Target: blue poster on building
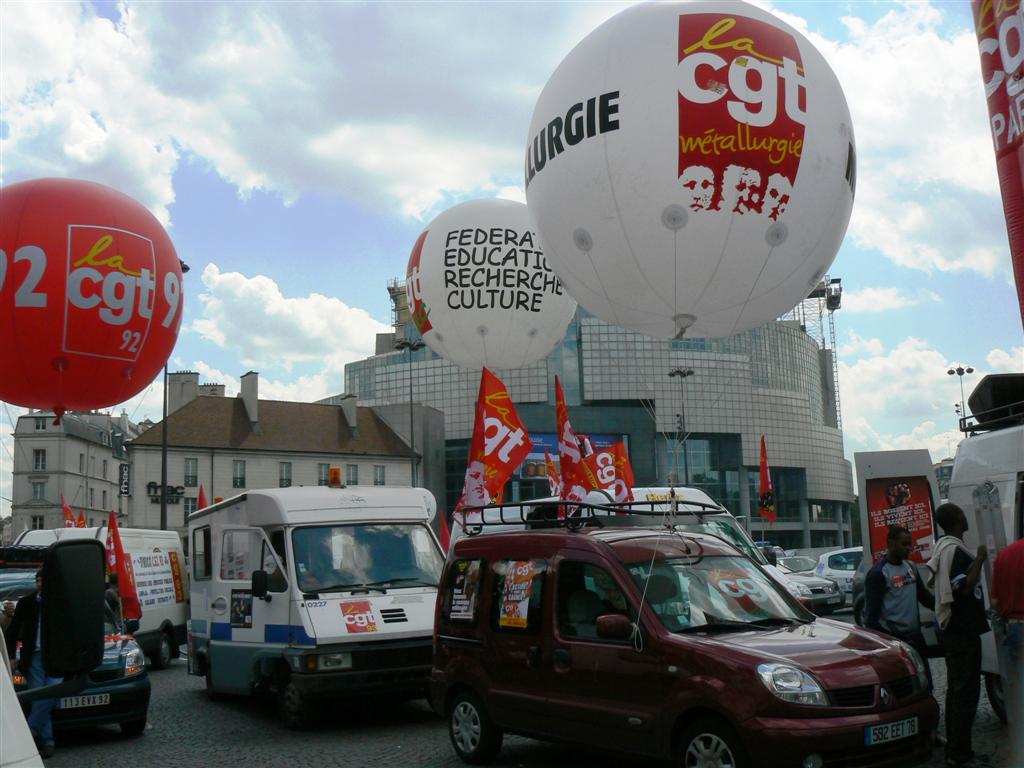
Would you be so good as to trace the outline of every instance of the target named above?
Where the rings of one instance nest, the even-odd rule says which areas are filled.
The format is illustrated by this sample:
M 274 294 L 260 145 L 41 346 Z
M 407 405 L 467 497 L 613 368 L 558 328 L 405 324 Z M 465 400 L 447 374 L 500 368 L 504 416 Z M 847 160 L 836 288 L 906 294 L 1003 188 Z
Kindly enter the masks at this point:
M 532 449 L 518 470 L 517 477 L 527 479 L 541 479 L 547 477 L 547 471 L 545 459 L 545 450 L 550 455 L 556 467 L 559 466 L 558 438 L 556 433 L 536 433 L 530 432 L 530 438 L 533 444 Z M 577 439 L 586 446 L 588 442 L 590 450 L 584 449 L 585 455 L 595 450 L 609 446 L 624 440 L 622 434 L 585 434 L 577 433 Z

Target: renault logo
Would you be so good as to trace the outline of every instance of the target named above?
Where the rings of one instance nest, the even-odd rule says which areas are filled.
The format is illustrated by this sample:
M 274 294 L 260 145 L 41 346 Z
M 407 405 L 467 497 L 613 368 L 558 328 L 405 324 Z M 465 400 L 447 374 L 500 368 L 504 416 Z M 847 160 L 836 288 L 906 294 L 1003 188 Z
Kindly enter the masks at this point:
M 891 704 L 892 696 L 888 690 L 888 689 L 883 686 L 880 690 L 880 695 L 882 703 L 887 706 Z

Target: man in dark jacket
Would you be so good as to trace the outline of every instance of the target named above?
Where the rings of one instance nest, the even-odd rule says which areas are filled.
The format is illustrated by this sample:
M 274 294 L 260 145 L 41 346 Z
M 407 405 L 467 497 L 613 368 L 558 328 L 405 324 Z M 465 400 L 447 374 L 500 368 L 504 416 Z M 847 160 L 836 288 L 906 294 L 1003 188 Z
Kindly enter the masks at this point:
M 18 600 L 6 637 L 8 654 L 11 659 L 12 669 L 21 673 L 27 678 L 29 689 L 61 682 L 61 678 L 52 678 L 47 675 L 42 665 L 40 620 L 42 595 L 42 571 L 38 571 L 35 578 L 36 590 Z M 53 756 L 54 746 L 51 712 L 57 702 L 53 699 L 33 701 L 28 719 L 28 724 L 38 747 L 40 755 L 44 759 Z
M 885 633 L 904 641 L 916 650 L 924 660 L 926 656 L 926 645 L 920 627 L 919 604 L 934 610 L 934 596 L 925 586 L 913 562 L 908 560 L 913 545 L 911 533 L 902 526 L 891 526 L 887 538 L 887 553 L 869 571 L 865 580 L 865 626 Z M 926 660 L 925 667 L 931 680 L 930 670 Z

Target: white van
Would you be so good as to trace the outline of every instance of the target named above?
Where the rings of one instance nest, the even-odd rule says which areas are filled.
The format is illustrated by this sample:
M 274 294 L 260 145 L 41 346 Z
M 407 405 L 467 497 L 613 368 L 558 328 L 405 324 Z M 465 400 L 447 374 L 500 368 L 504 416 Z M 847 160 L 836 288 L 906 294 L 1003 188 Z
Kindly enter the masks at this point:
M 118 527 L 123 548 L 131 564 L 142 614 L 134 637 L 157 670 L 167 667 L 173 658 L 180 656 L 180 647 L 185 644 L 187 632 L 187 600 L 188 596 L 187 567 L 178 534 L 173 531 Z M 47 546 L 59 540 L 82 538 L 95 539 L 106 545 L 107 526 L 96 527 L 25 530 L 13 543 L 21 545 Z
M 426 695 L 432 659 L 432 632 L 437 589 L 444 558 L 430 524 L 437 510 L 432 493 L 420 488 L 319 486 L 252 490 L 191 514 L 188 522 L 192 556 L 189 673 L 206 677 L 207 692 L 213 697 L 220 693 L 249 694 L 261 691 L 276 692 L 281 717 L 290 728 L 310 725 L 317 700 L 373 694 L 401 697 Z
M 948 500 L 965 510 L 969 528 L 964 538 L 966 546 L 973 551 L 980 544 L 985 544 L 990 552 L 985 566 L 986 584 L 990 581 L 992 564 L 1002 547 L 1024 537 L 1024 374 L 987 375 L 976 387 L 969 400 L 972 416 L 962 421 L 963 427 L 969 434 L 958 446 L 948 489 Z M 982 635 L 982 668 L 990 701 L 1001 720 L 1007 721 L 1006 704 L 1003 694 L 995 632 Z

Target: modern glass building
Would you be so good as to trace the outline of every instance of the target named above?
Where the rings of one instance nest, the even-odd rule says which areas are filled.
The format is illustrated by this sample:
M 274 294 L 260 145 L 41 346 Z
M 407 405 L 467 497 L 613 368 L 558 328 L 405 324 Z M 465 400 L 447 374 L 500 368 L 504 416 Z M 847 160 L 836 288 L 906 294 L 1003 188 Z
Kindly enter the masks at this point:
M 546 444 L 555 456 L 554 377 L 562 379 L 574 431 L 591 437 L 595 445 L 624 439 L 628 447 L 637 485 L 686 484 L 700 488 L 729 508 L 754 535 L 788 548 L 846 545 L 851 544 L 850 507 L 853 500 L 852 470 L 843 453 L 833 352 L 818 323 L 824 314 L 797 309 L 784 318 L 756 329 L 722 339 L 657 340 L 605 323 L 580 309 L 567 330 L 563 344 L 544 360 L 521 369 L 495 371 L 506 384 L 534 442 L 535 451 L 506 489 L 506 501 L 548 495 L 543 453 Z M 445 416 L 446 488 L 449 511 L 461 493 L 481 373 L 460 368 L 424 348 L 411 353 L 392 351 L 395 339 L 413 339 L 418 335 L 404 308 L 404 287 L 394 282 L 389 287 L 395 306 L 395 333 L 378 337 L 377 355 L 345 366 L 345 387 L 363 406 L 408 403 L 411 381 L 413 401 L 439 409 Z M 769 528 L 757 514 L 757 492 L 760 439 L 765 434 L 778 514 L 777 524 Z M 669 376 L 676 369 L 693 374 Z

